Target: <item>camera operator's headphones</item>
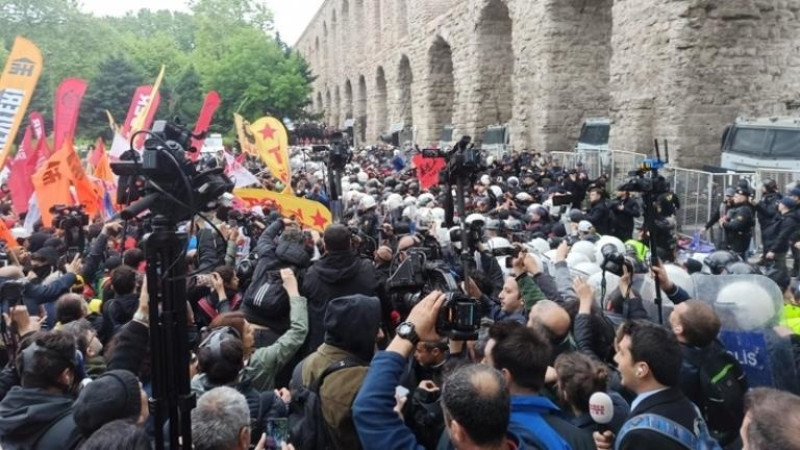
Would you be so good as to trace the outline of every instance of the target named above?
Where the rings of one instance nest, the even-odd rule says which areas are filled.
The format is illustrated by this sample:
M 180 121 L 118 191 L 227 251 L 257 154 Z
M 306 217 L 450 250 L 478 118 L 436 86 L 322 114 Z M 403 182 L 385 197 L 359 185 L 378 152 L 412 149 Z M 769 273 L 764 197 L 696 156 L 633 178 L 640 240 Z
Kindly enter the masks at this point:
M 241 335 L 235 328 L 228 326 L 224 326 L 212 330 L 210 334 L 200 343 L 199 348 L 206 348 L 210 349 L 212 359 L 222 359 L 221 350 L 221 344 L 226 341 L 235 339 L 241 341 Z

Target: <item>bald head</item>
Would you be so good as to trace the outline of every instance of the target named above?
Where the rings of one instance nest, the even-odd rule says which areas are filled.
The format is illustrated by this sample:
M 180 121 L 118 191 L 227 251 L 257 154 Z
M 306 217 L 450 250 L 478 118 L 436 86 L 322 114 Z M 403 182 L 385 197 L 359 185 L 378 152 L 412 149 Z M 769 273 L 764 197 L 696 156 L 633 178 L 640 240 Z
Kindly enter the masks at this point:
M 531 309 L 529 316 L 528 326 L 542 332 L 552 341 L 563 339 L 569 331 L 571 326 L 571 320 L 569 315 L 566 310 L 556 303 L 549 300 L 539 300 Z

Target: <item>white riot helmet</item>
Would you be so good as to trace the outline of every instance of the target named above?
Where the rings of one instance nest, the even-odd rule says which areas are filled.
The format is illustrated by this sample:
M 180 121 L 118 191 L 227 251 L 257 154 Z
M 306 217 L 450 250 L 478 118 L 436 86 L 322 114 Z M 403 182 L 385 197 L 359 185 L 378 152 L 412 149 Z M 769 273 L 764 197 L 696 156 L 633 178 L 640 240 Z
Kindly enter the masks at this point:
M 384 204 L 388 209 L 393 210 L 397 209 L 403 205 L 403 199 L 401 195 L 396 193 L 389 194 L 384 202 Z
M 420 194 L 417 200 L 417 205 L 421 207 L 427 206 L 432 202 L 436 199 L 435 198 L 432 194 L 428 193 L 423 193 L 421 194 Z
M 536 238 L 528 242 L 528 246 L 534 249 L 536 253 L 540 254 L 544 254 L 550 250 L 550 245 L 545 239 L 541 238 Z
M 487 245 L 490 251 L 507 249 L 511 249 L 514 247 L 509 240 L 505 238 L 501 237 L 493 237 L 488 240 Z
M 359 208 L 362 212 L 368 210 L 377 206 L 377 203 L 374 197 L 370 195 L 365 195 L 360 199 L 359 204 Z
M 356 175 L 357 177 L 358 182 L 362 184 L 367 182 L 369 178 L 367 174 L 365 172 L 361 171 Z
M 443 223 L 445 219 L 445 211 L 442 207 L 431 208 L 431 212 L 433 219 L 439 223 Z
M 485 186 L 489 186 L 489 185 L 491 182 L 490 178 L 488 174 L 485 174 L 480 177 L 480 183 Z
M 574 253 L 578 253 L 582 254 L 587 257 L 590 262 L 596 262 L 596 249 L 594 243 L 587 241 L 581 240 L 574 243 L 570 251 L 570 254 Z
M 485 224 L 486 223 L 486 219 L 483 215 L 476 213 L 474 213 L 467 216 L 465 222 L 468 225 L 472 225 L 473 222 L 480 222 Z
M 499 198 L 503 196 L 503 191 L 500 187 L 496 185 L 493 185 L 489 187 L 489 188 L 497 198 Z
M 415 206 L 417 202 L 417 198 L 413 196 L 406 196 L 403 202 L 405 206 Z
M 518 178 L 514 176 L 512 176 L 507 179 L 507 184 L 512 187 L 516 187 L 518 186 L 520 182 Z

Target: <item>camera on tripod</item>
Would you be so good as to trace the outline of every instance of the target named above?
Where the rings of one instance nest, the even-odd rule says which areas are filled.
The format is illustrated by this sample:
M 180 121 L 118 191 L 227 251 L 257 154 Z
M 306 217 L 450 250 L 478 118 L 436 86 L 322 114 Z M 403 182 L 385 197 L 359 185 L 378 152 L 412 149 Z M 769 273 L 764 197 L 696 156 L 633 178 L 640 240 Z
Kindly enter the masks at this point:
M 89 226 L 89 216 L 84 211 L 83 205 L 72 206 L 64 205 L 55 205 L 50 208 L 50 213 L 54 215 L 52 223 L 54 227 L 66 231 L 75 227 Z
M 442 182 L 448 184 L 456 184 L 458 178 L 471 179 L 480 171 L 484 168 L 481 160 L 480 151 L 475 148 L 470 136 L 463 136 L 459 142 L 448 152 L 437 149 L 425 149 L 421 151 L 424 158 L 444 158 L 447 162 L 446 168 L 441 172 Z
M 134 201 L 139 200 L 120 213 L 123 219 L 128 220 L 149 209 L 156 215 L 161 215 L 173 222 L 177 222 L 190 219 L 195 213 L 210 211 L 216 207 L 218 199 L 225 193 L 233 190 L 234 184 L 224 173 L 224 169 L 220 167 L 200 172 L 194 162 L 186 156 L 186 150 L 190 148 L 192 138 L 202 138 L 202 135 L 194 135 L 176 118 L 172 121 L 156 121 L 151 131 L 145 131 L 149 137 L 145 141 L 145 148 L 141 155 L 133 147 L 121 156 L 121 161 L 110 164 L 114 173 L 120 176 L 118 195 L 118 203 L 129 204 Z

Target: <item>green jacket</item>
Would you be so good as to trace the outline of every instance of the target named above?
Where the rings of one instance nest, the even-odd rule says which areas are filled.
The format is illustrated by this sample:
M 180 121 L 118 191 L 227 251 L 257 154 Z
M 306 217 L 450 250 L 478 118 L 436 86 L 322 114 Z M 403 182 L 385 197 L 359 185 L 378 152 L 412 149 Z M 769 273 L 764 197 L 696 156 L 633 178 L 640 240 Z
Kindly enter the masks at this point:
M 321 409 L 326 422 L 329 428 L 334 445 L 338 449 L 357 450 L 362 448 L 352 417 L 351 407 L 369 368 L 368 366 L 362 366 L 343 369 L 335 372 L 326 377 L 320 389 Z M 303 385 L 308 386 L 314 381 L 329 367 L 335 363 L 353 355 L 342 349 L 326 344 L 322 344 L 317 351 L 308 356 L 303 363 L 302 374 Z
M 534 279 L 527 273 L 523 273 L 516 278 L 517 283 L 519 288 L 520 294 L 523 299 L 525 311 L 529 312 L 531 309 L 538 301 L 546 299 L 545 295 L 536 283 Z
M 256 390 L 264 392 L 274 389 L 275 378 L 277 374 L 294 355 L 303 343 L 308 331 L 308 323 L 307 300 L 301 296 L 290 298 L 290 328 L 273 344 L 267 347 L 259 348 L 251 355 L 247 368 L 248 374 L 252 380 L 252 385 Z

